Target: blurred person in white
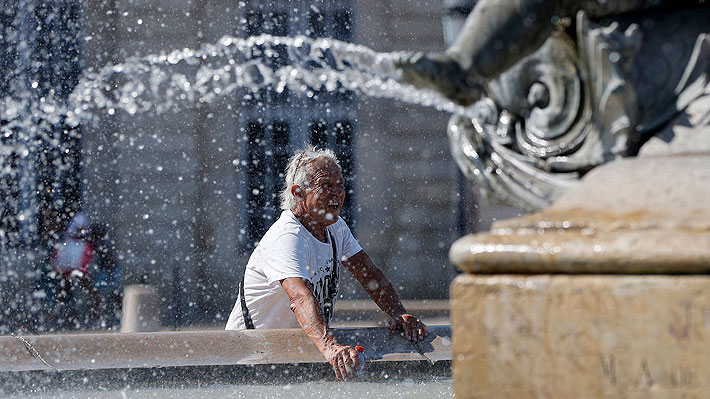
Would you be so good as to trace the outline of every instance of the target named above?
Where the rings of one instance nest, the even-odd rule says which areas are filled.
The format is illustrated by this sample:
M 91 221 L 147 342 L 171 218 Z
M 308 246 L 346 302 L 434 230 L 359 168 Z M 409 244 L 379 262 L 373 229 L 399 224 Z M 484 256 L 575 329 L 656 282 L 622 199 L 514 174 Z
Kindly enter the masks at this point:
M 352 377 L 352 370 L 361 367 L 358 355 L 353 347 L 338 344 L 328 329 L 338 290 L 341 265 L 352 274 L 378 306 L 391 317 L 390 329 L 402 329 L 405 337 L 415 343 L 424 339 L 428 334 L 426 325 L 406 311 L 391 283 L 361 247 L 340 215 L 346 194 L 341 168 L 333 151 L 309 147 L 296 153 L 288 162 L 285 187 L 281 194 L 282 215 L 263 236 L 248 261 L 239 294 L 226 326 L 226 330 L 302 328 L 333 367 L 336 377 L 346 380 Z

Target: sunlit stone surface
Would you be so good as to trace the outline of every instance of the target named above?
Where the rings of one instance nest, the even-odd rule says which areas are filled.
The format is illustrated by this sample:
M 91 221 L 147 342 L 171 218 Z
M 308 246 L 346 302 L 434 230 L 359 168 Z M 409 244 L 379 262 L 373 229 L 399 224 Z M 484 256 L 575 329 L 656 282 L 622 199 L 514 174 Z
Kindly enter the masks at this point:
M 277 329 L 272 330 L 218 331 L 181 331 L 177 332 L 72 334 L 0 336 L 0 378 L 9 378 L 7 373 L 18 373 L 28 371 L 60 371 L 81 370 L 87 377 L 90 370 L 116 370 L 145 369 L 150 372 L 160 369 L 196 366 L 242 366 L 292 364 L 323 364 L 329 376 L 332 370 L 321 354 L 301 329 Z M 406 362 L 425 362 L 431 364 L 451 361 L 451 335 L 449 326 L 430 326 L 428 337 L 416 346 L 388 328 L 341 328 L 332 331 L 338 342 L 347 345 L 363 345 L 366 349 L 365 355 L 369 363 L 388 363 L 395 369 L 407 370 Z
M 452 288 L 452 305 L 454 348 L 453 375 L 457 398 L 581 398 L 656 397 L 661 398 L 706 397 L 710 384 L 707 376 L 710 369 L 710 278 L 703 276 L 632 276 L 510 275 L 488 276 L 465 274 L 456 278 Z
M 338 343 L 365 346 L 365 369 L 349 382 L 336 382 L 331 367 L 301 329 L 230 331 L 190 331 L 170 332 L 30 335 L 0 336 L 0 397 L 97 397 L 163 397 L 186 398 L 223 397 L 270 398 L 280 397 L 297 398 L 341 397 L 394 398 L 420 397 L 427 398 L 451 397 L 451 334 L 449 326 L 430 326 L 428 338 L 416 345 L 386 328 L 340 328 L 333 331 Z

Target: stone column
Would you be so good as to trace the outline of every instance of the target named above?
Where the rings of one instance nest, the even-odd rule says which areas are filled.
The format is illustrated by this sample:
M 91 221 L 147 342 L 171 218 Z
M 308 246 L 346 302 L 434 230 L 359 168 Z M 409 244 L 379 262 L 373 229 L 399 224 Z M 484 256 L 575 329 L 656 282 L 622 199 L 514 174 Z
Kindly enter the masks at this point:
M 707 273 L 710 268 L 710 156 L 706 155 L 630 159 L 612 163 L 591 171 L 578 186 L 544 211 L 494 224 L 491 232 L 464 237 L 451 246 L 450 259 L 464 272 L 451 284 L 454 387 L 458 398 L 561 398 L 706 397 L 710 389 L 710 278 Z

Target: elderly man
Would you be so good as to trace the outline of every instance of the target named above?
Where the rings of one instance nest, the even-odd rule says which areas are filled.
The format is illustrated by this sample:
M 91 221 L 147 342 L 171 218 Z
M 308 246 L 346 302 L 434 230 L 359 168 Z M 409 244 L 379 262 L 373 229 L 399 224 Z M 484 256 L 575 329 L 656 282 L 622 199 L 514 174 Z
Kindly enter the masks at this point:
M 392 285 L 357 242 L 346 223 L 339 216 L 345 197 L 344 183 L 338 160 L 332 151 L 310 147 L 296 153 L 288 163 L 285 188 L 281 194 L 282 215 L 269 229 L 254 250 L 247 264 L 239 295 L 226 326 L 226 330 L 260 329 L 302 328 L 333 367 L 336 377 L 347 380 L 360 365 L 357 353 L 352 347 L 338 344 L 328 330 L 338 289 L 341 264 L 353 275 L 379 307 L 391 317 L 390 329 L 402 328 L 406 338 L 416 343 L 428 335 L 427 327 L 417 318 L 406 311 Z

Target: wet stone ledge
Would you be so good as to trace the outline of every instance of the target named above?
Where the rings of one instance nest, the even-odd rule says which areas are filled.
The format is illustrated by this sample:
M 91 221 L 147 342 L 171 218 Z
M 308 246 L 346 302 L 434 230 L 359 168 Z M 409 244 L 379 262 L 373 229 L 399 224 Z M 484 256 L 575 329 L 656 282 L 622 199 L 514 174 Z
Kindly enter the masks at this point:
M 193 389 L 218 385 L 280 385 L 311 382 L 323 382 L 336 381 L 331 366 L 325 363 L 301 363 L 297 364 L 277 364 L 201 366 L 185 366 L 150 368 L 106 369 L 89 369 L 85 370 L 5 372 L 1 374 L 0 394 L 25 393 L 35 394 L 78 391 L 82 392 L 89 391 L 100 395 L 100 391 L 113 391 L 121 389 L 153 389 L 186 388 Z M 432 364 L 428 361 L 380 362 L 369 363 L 364 371 L 358 374 L 354 381 L 384 383 L 391 381 L 427 382 L 439 378 L 446 379 L 451 377 L 451 360 L 441 360 Z
M 304 381 L 334 380 L 333 371 L 301 329 L 289 330 L 207 331 L 139 333 L 120 333 L 12 336 L 0 336 L 0 392 L 23 391 L 30 392 L 77 386 L 95 389 L 121 387 L 127 385 L 153 387 L 178 387 L 182 384 L 192 385 L 226 383 L 232 384 L 251 383 L 275 384 Z M 415 346 L 400 335 L 385 328 L 343 328 L 334 330 L 334 335 L 343 344 L 362 345 L 366 348 L 367 368 L 359 379 L 375 381 L 406 378 L 410 379 L 451 376 L 451 331 L 449 326 L 431 326 L 429 338 Z

